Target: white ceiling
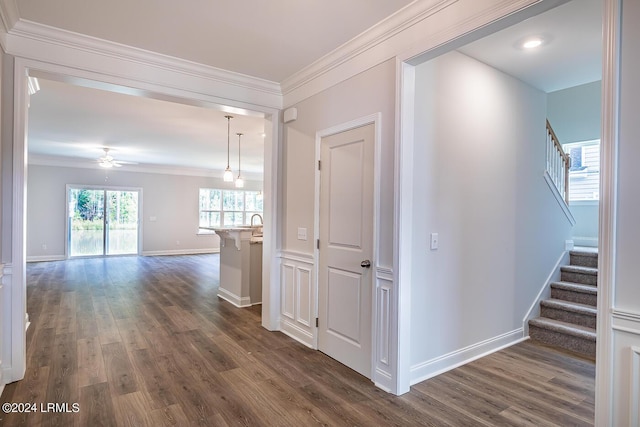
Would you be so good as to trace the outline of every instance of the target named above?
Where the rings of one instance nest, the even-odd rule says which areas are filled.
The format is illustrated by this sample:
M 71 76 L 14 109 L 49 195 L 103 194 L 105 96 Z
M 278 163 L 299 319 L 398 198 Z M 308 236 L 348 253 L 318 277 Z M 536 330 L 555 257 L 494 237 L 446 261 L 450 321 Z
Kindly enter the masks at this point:
M 407 4 L 411 0 L 283 0 L 203 1 L 187 6 L 164 0 L 111 0 L 105 3 L 94 0 L 17 0 L 19 18 L 265 79 L 280 82 Z M 41 91 L 32 96 L 29 117 L 29 162 L 55 164 L 53 160 L 94 166 L 104 147 L 111 147 L 114 159 L 141 163 L 137 166 L 187 168 L 218 172 L 226 167 L 227 129 L 224 108 L 205 108 L 95 89 L 40 78 Z M 600 76 L 601 22 L 601 0 L 576 0 L 459 49 L 466 54 L 515 76 L 546 92 L 597 80 Z M 248 175 L 259 177 L 262 172 L 262 143 L 263 121 L 259 116 L 236 114 L 231 123 L 231 167 L 237 171 L 237 132 L 242 132 L 242 169 Z M 552 41 L 535 52 L 525 52 L 514 47 L 515 42 L 530 34 L 542 34 Z
M 72 166 L 97 166 L 95 160 L 104 155 L 103 148 L 110 148 L 110 153 L 116 160 L 136 162 L 145 166 L 158 169 L 175 168 L 194 171 L 208 170 L 222 173 L 227 164 L 227 113 L 217 110 L 85 87 L 39 78 L 41 90 L 30 97 L 28 141 L 30 163 L 50 164 L 53 157 Z M 243 133 L 241 140 L 241 169 L 245 178 L 262 178 L 263 163 L 264 119 L 254 115 L 233 114 L 230 123 L 230 164 L 236 175 L 238 166 L 238 132 Z M 143 166 L 131 167 L 123 169 L 139 169 Z
M 602 0 L 574 0 L 460 48 L 463 53 L 518 78 L 547 93 L 595 81 L 601 79 L 602 25 Z M 521 49 L 519 42 L 533 36 L 541 36 L 545 41 L 543 46 L 530 50 Z

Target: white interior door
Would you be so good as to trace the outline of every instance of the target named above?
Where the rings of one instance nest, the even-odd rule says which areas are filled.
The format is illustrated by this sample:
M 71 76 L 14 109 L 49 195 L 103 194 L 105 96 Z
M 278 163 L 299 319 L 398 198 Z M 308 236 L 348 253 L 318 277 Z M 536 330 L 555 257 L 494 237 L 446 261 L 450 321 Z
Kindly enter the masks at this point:
M 318 312 L 318 345 L 320 350 L 367 377 L 371 378 L 372 301 L 373 227 L 373 175 L 375 126 L 371 124 L 326 137 L 321 139 L 320 202 Z

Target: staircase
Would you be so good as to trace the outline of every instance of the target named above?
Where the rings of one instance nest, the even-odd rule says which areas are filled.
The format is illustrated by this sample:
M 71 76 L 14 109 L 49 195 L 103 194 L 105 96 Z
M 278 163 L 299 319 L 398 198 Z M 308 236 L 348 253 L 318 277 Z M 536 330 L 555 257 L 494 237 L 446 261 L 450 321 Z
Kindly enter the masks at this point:
M 531 339 L 547 344 L 563 348 L 583 355 L 590 358 L 595 359 L 596 347 L 596 332 L 598 256 L 597 250 L 575 250 L 570 252 L 570 265 L 561 267 L 561 280 L 551 284 L 551 297 L 540 302 L 540 317 L 529 320 L 529 334 Z

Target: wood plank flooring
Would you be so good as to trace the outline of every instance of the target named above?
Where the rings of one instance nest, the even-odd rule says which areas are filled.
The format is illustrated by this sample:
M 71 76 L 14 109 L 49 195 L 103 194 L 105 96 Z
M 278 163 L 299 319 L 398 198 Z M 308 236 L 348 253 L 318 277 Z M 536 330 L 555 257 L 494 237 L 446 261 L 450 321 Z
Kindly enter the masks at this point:
M 1 426 L 314 426 L 415 426 L 583 426 L 593 425 L 595 367 L 591 361 L 527 341 L 421 383 L 401 397 L 389 395 L 358 374 L 317 351 L 313 351 L 278 332 L 270 332 L 260 327 L 260 306 L 241 310 L 217 298 L 218 255 L 163 257 L 127 257 L 28 264 L 28 311 L 32 322 L 27 335 L 27 372 L 24 380 L 6 386 L 0 402 L 47 404 L 55 402 L 80 405 L 77 413 L 48 412 L 0 414 Z

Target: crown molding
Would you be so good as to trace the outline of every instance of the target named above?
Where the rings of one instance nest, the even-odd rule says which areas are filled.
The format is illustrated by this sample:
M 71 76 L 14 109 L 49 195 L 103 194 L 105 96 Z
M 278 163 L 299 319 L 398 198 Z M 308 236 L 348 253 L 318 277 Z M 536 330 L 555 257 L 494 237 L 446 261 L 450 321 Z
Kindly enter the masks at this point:
M 323 74 L 358 56 L 391 38 L 395 35 L 449 6 L 460 0 L 419 0 L 411 3 L 368 29 L 298 72 L 282 81 L 281 85 L 283 94 L 285 95 L 301 87 Z
M 17 0 L 0 0 L 0 30 L 7 32 L 14 27 L 15 23 L 19 20 L 19 10 L 17 4 Z
M 153 52 L 49 26 L 22 19 L 17 19 L 6 35 L 9 39 L 5 48 L 6 52 L 15 56 L 28 57 L 25 53 L 12 48 L 11 37 L 27 39 L 47 45 L 54 45 L 82 51 L 158 68 L 241 88 L 263 93 L 272 96 L 281 97 L 281 88 L 279 83 L 206 65 L 187 60 Z M 12 14 L 16 12 L 0 8 L 0 21 L 5 23 L 15 18 Z M 1 4 L 14 3 L 14 0 L 6 0 Z

